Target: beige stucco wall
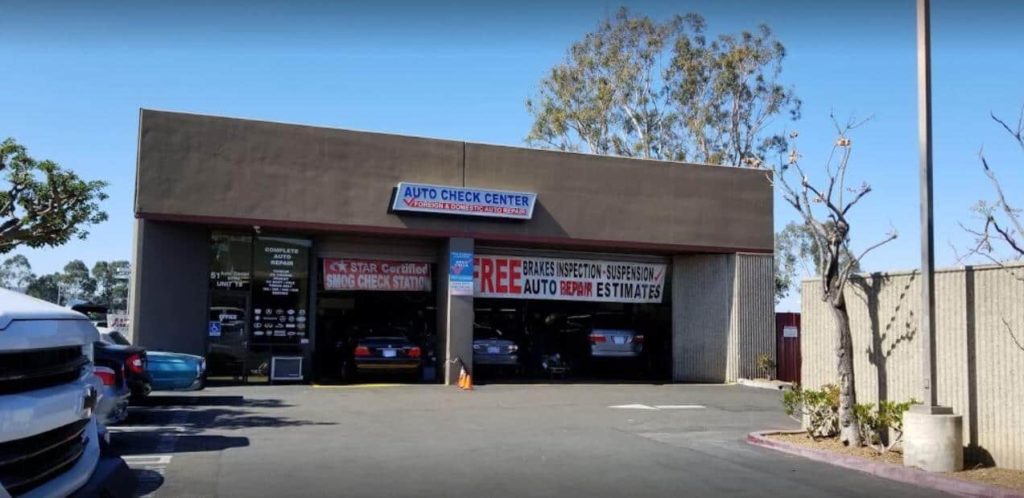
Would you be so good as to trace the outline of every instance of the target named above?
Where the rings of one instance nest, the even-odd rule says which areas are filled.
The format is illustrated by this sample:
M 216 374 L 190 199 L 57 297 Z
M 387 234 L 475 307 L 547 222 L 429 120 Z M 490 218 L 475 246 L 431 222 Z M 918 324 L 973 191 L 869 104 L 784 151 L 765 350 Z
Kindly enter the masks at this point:
M 141 110 L 135 210 L 138 217 L 162 220 L 341 233 L 364 233 L 433 237 L 471 237 L 481 242 L 510 242 L 609 249 L 614 248 L 661 252 L 769 253 L 773 250 L 772 190 L 764 170 L 674 163 L 481 144 L 179 113 Z M 388 211 L 393 191 L 399 181 L 526 191 L 539 194 L 533 218 L 517 222 L 469 217 L 397 215 Z
M 936 350 L 938 365 L 937 390 L 940 404 L 950 406 L 964 417 L 964 442 L 970 444 L 968 458 L 989 460 L 1002 467 L 1024 469 L 1024 281 L 1013 274 L 1024 276 L 1024 265 L 1009 270 L 993 267 L 980 267 L 943 270 L 936 273 Z M 854 343 L 857 401 L 922 399 L 920 375 L 921 364 L 919 327 L 921 304 L 920 276 L 916 273 L 866 274 L 846 291 Z M 813 389 L 835 380 L 834 329 L 830 309 L 821 300 L 820 281 L 811 279 L 802 284 L 802 385 Z

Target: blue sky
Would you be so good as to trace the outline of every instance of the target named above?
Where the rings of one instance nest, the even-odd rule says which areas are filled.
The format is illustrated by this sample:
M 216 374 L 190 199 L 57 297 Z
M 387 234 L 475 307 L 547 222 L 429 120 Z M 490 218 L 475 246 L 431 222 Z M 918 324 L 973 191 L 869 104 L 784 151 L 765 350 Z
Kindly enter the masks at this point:
M 828 116 L 832 108 L 841 116 L 875 117 L 853 135 L 855 150 L 850 177 L 868 181 L 876 189 L 853 216 L 854 248 L 866 246 L 895 226 L 901 238 L 869 256 L 864 265 L 869 270 L 914 268 L 919 262 L 915 46 L 915 9 L 913 0 L 849 2 L 787 1 L 559 2 L 530 1 L 445 3 L 432 5 L 382 0 L 368 5 L 337 2 L 54 2 L 0 1 L 0 49 L 6 68 L 0 82 L 0 137 L 15 136 L 35 157 L 55 160 L 89 178 L 109 180 L 108 223 L 92 228 L 90 238 L 53 249 L 25 250 L 37 273 L 56 271 L 69 260 L 128 259 L 131 251 L 138 108 L 145 107 L 521 146 L 531 123 L 524 104 L 548 69 L 563 59 L 567 47 L 622 4 L 658 19 L 693 10 L 705 16 L 711 33 L 751 28 L 762 21 L 770 25 L 788 50 L 783 76 L 804 102 L 803 118 L 795 123 L 778 121 L 778 126 L 799 130 L 805 165 L 813 169 L 823 161 L 834 136 Z M 977 198 L 991 196 L 976 155 L 982 146 L 1006 180 L 1009 193 L 1024 191 L 1023 156 L 988 117 L 989 111 L 1014 119 L 1024 101 L 1024 38 L 1017 34 L 1024 17 L 1024 2 L 933 0 L 935 177 L 937 263 L 942 267 L 956 263 L 951 244 L 962 248 L 971 243 L 956 223 L 971 221 L 969 208 Z M 777 200 L 775 214 L 779 228 L 793 218 L 790 208 Z M 795 310 L 797 301 L 789 298 L 782 307 Z

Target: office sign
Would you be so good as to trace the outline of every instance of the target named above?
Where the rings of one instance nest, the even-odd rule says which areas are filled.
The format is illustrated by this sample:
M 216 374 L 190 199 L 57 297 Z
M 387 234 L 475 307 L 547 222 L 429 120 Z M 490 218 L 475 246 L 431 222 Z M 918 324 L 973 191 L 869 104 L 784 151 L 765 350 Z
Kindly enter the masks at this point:
M 450 295 L 470 296 L 474 295 L 474 258 L 472 252 L 464 252 L 454 251 L 450 253 L 449 270 L 449 291 Z
M 661 303 L 664 292 L 666 264 L 642 263 L 556 258 L 482 255 L 474 258 L 474 296 L 478 297 L 634 303 Z
M 505 191 L 453 186 L 446 186 L 401 182 L 397 187 L 391 211 L 400 212 L 426 213 L 531 220 L 537 193 Z
M 343 291 L 431 291 L 431 272 L 429 263 L 377 260 L 351 259 L 338 259 L 324 258 L 323 263 L 323 286 L 324 290 Z

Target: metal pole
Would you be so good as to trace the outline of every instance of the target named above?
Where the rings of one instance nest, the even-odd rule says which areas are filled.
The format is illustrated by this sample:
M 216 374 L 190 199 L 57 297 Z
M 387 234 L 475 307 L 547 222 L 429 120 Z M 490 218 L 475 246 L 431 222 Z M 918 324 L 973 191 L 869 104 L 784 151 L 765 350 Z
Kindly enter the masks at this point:
M 937 372 L 936 365 L 935 342 L 934 250 L 933 243 L 934 237 L 932 193 L 933 189 L 932 150 L 930 45 L 930 0 L 917 0 L 917 47 L 920 183 L 922 284 L 921 345 L 923 388 L 923 402 L 933 407 L 938 405 L 937 391 L 935 387 Z

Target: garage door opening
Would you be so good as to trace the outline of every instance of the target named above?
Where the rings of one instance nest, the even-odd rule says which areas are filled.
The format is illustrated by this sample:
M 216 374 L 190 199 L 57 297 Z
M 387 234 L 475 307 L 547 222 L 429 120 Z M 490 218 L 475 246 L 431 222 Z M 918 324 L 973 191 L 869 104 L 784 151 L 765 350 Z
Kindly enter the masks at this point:
M 406 382 L 438 382 L 440 359 L 436 329 L 436 299 L 431 265 L 427 263 L 341 259 L 324 259 L 322 266 L 322 285 L 317 297 L 314 371 L 317 382 L 326 384 L 343 383 Z
M 630 381 L 662 382 L 671 379 L 671 300 L 666 283 L 668 266 L 664 260 L 653 256 L 576 255 L 527 252 L 519 254 L 502 254 L 506 249 L 494 248 L 494 253 L 478 254 L 474 259 L 474 320 L 473 365 L 478 380 L 611 382 Z
M 474 311 L 473 365 L 476 378 L 481 382 L 546 382 L 550 381 L 589 382 L 663 382 L 671 379 L 671 333 L 669 306 L 657 304 L 613 303 L 503 299 L 476 299 Z

